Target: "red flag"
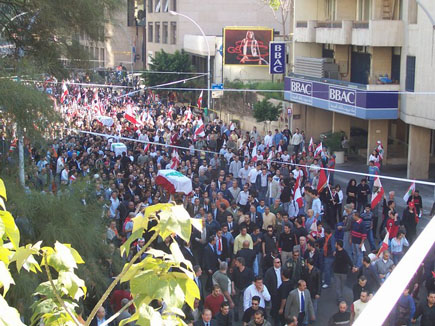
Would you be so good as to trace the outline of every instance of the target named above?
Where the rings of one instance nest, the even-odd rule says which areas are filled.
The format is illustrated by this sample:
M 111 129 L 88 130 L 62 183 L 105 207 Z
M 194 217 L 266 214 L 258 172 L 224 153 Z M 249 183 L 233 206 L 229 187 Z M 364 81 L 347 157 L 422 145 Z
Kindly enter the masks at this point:
M 313 139 L 311 136 L 309 144 L 308 149 L 309 152 L 313 152 L 314 150 L 314 146 Z
M 145 145 L 144 148 L 144 152 L 147 153 L 150 148 L 150 145 L 152 144 L 149 143 Z
M 62 82 L 62 86 L 61 103 L 63 104 L 65 101 L 69 93 L 65 81 Z
M 294 199 L 297 203 L 299 208 L 301 208 L 303 205 L 303 199 L 301 195 L 300 186 L 300 175 L 298 175 L 294 188 Z
M 131 104 L 128 104 L 124 115 L 125 119 L 129 121 L 131 123 L 135 125 L 140 123 L 136 120 L 136 116 L 134 112 L 133 108 Z
M 387 230 L 387 232 L 377 254 L 377 257 L 379 257 L 382 252 L 386 251 L 389 247 L 389 233 Z
M 316 148 L 314 153 L 314 157 L 315 157 L 319 155 L 321 155 L 323 147 L 322 146 L 322 142 L 320 142 L 320 143 Z
M 371 208 L 373 209 L 380 203 L 383 198 L 384 194 L 384 190 L 380 181 L 380 177 L 376 177 L 373 187 L 372 197 L 371 202 Z
M 175 170 L 177 169 L 180 162 L 180 158 L 178 154 L 178 152 L 175 148 L 172 154 L 171 167 L 171 169 L 175 169 Z
M 198 109 L 202 109 L 201 108 L 203 97 L 203 90 L 202 90 L 198 99 L 197 102 Z
M 320 192 L 325 186 L 327 186 L 328 182 L 328 178 L 327 177 L 324 169 L 321 169 L 320 171 L 318 184 L 317 186 L 317 190 L 320 194 Z

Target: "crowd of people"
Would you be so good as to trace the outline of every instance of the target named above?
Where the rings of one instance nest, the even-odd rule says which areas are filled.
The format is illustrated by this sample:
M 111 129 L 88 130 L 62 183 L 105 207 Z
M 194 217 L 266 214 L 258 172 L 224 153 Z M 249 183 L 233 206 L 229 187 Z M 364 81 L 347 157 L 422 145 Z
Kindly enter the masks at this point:
M 397 213 L 395 192 L 388 193 L 378 205 L 372 208 L 371 201 L 375 177 L 381 165 L 379 146 L 372 155 L 369 170 L 372 178 L 351 179 L 345 187 L 334 183 L 335 158 L 327 149 L 307 142 L 303 131 L 286 129 L 270 131 L 263 137 L 255 128 L 245 131 L 219 120 L 211 121 L 191 107 L 165 101 L 160 102 L 154 93 L 130 88 L 121 89 L 108 87 L 92 88 L 72 81 L 53 88 L 58 100 L 57 108 L 65 120 L 64 134 L 51 140 L 48 151 L 31 149 L 29 155 L 34 164 L 28 172 L 28 183 L 47 194 L 66 190 L 80 179 L 92 180 L 96 198 L 103 208 L 103 217 L 107 224 L 106 242 L 118 247 L 130 237 L 133 227 L 132 218 L 145 206 L 170 201 L 170 193 L 155 182 L 158 170 L 172 168 L 192 179 L 192 193 L 181 198 L 190 216 L 202 220 L 202 231 L 193 229 L 190 241 L 177 240 L 184 257 L 191 262 L 201 297 L 195 303 L 195 310 L 185 305 L 185 321 L 196 326 L 233 325 L 263 326 L 280 325 L 307 325 L 316 321 L 321 296 L 328 295 L 328 300 L 337 302 L 337 312 L 331 312 L 330 320 L 323 320 L 317 325 L 351 325 L 390 274 L 417 236 L 417 226 L 422 208 L 422 200 L 417 189 L 413 192 L 404 211 Z M 433 249 L 395 306 L 385 325 L 394 326 L 408 325 L 421 316 L 421 326 L 435 325 L 435 257 Z M 105 309 L 100 309 L 94 323 L 98 325 L 107 318 L 106 311 L 117 312 L 131 297 L 127 289 L 116 289 Z M 168 253 L 172 238 L 156 240 L 152 246 Z M 146 238 L 141 238 L 133 244 L 131 256 L 144 245 Z M 124 143 L 125 150 L 117 154 L 112 144 Z M 345 293 L 352 279 L 352 298 L 347 298 Z M 386 234 L 388 239 L 388 250 L 380 245 Z M 420 300 L 419 292 L 427 291 L 427 299 Z M 156 309 L 164 310 L 164 303 L 157 301 Z M 130 313 L 126 309 L 121 318 L 127 318 Z M 326 289 L 335 286 L 335 294 Z

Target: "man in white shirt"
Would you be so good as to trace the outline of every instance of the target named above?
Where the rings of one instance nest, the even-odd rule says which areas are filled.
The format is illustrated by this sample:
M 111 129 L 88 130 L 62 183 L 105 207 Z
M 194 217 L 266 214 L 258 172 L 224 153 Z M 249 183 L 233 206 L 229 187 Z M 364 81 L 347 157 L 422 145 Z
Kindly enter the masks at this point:
M 291 141 L 291 143 L 293 146 L 294 153 L 298 153 L 301 151 L 300 146 L 303 140 L 303 136 L 300 133 L 298 128 L 296 128 L 296 132 L 293 135 Z
M 314 213 L 313 215 L 316 220 L 319 220 L 319 218 L 321 215 L 321 201 L 319 198 L 319 196 L 317 190 L 314 189 L 311 194 L 312 194 L 313 198 L 312 207 L 312 209 Z
M 237 204 L 241 207 L 243 207 L 247 205 L 249 193 L 249 189 L 248 184 L 245 184 L 242 191 L 239 192 L 237 199 Z
M 229 169 L 229 173 L 232 173 L 236 178 L 239 174 L 239 172 L 242 167 L 242 165 L 240 161 L 239 162 L 239 157 L 236 155 L 234 155 L 234 159 L 230 164 Z
M 272 131 L 269 131 L 267 135 L 264 138 L 264 142 L 265 146 L 270 148 L 272 146 L 273 140 Z
M 255 169 L 251 169 L 248 175 L 248 181 L 250 185 L 255 185 L 257 178 L 257 176 L 261 173 L 260 168 L 261 170 L 261 166 L 259 165 L 257 165 Z
M 243 168 L 239 170 L 239 172 L 237 176 L 235 175 L 233 176 L 238 177 L 239 181 L 242 186 L 248 181 L 248 176 L 251 169 L 249 165 L 250 164 L 245 164 Z
M 263 308 L 265 308 L 265 303 L 266 301 L 270 301 L 271 297 L 267 288 L 263 283 L 263 281 L 262 277 L 258 276 L 256 276 L 253 283 L 248 287 L 246 289 L 244 293 L 243 304 L 243 308 L 245 312 L 251 305 L 252 297 L 256 296 L 260 297 L 260 301 L 259 306 Z

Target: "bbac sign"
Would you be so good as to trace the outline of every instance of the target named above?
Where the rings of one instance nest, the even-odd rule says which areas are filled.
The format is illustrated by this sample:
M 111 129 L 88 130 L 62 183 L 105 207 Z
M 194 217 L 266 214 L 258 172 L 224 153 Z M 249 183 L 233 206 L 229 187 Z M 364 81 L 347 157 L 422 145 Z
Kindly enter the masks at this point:
M 269 56 L 270 60 L 269 70 L 270 74 L 283 74 L 285 73 L 286 53 L 286 43 L 284 42 L 270 42 L 269 50 L 270 52 Z

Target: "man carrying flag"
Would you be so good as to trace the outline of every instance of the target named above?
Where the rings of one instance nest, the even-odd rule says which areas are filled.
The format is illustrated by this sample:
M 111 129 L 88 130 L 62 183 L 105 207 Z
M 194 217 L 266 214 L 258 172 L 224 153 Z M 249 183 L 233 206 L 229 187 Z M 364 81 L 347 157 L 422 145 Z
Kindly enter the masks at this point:
M 314 146 L 313 139 L 311 136 L 308 148 L 308 152 L 314 152 Z
M 294 200 L 298 205 L 298 207 L 299 209 L 303 207 L 303 199 L 301 195 L 300 184 L 301 181 L 299 180 L 301 179 L 300 175 L 299 175 L 296 180 L 294 187 Z
M 203 123 L 202 119 L 198 119 L 200 120 L 197 120 L 197 126 L 194 133 L 194 140 L 197 140 L 198 137 L 205 137 L 204 127 L 204 123 Z
M 383 241 L 380 248 L 379 248 L 378 252 L 376 256 L 379 257 L 384 251 L 388 250 L 389 246 L 389 232 L 387 231 Z
M 415 190 L 415 182 L 413 182 L 409 187 L 407 191 L 403 197 L 404 202 L 407 203 L 408 203 L 409 198 L 412 198 L 413 195 Z
M 178 154 L 178 150 L 176 149 L 174 149 L 172 155 L 171 164 L 170 168 L 176 170 L 178 167 L 180 162 L 180 158 Z

